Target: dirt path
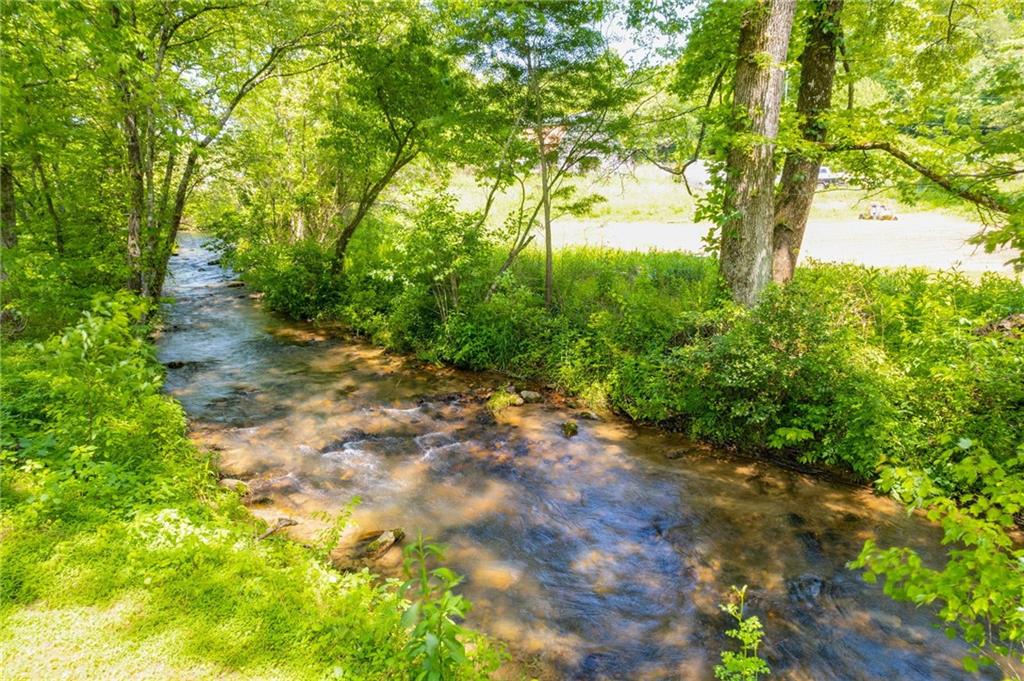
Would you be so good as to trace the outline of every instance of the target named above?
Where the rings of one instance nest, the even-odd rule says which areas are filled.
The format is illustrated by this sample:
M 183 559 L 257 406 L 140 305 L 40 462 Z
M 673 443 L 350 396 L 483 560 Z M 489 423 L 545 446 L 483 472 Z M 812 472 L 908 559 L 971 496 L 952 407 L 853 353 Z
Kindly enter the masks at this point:
M 853 219 L 812 219 L 808 227 L 803 253 L 804 257 L 825 261 L 848 262 L 874 266 L 922 266 L 936 269 L 957 267 L 966 272 L 994 271 L 1012 275 L 1012 267 L 1005 263 L 1014 254 L 1007 250 L 989 254 L 965 241 L 980 228 L 977 224 L 959 217 L 935 213 L 907 213 L 894 222 L 868 221 Z M 708 223 L 612 222 L 565 219 L 554 224 L 555 246 L 578 245 L 604 246 L 635 250 L 651 249 L 699 251 L 703 248 L 702 237 L 707 233 Z

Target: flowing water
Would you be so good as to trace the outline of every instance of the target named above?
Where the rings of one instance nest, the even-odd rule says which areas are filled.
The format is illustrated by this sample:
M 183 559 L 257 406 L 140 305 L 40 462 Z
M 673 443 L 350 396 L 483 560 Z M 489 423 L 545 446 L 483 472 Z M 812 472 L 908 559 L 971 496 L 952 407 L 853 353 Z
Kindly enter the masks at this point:
M 475 604 L 467 623 L 505 641 L 528 673 L 552 679 L 710 679 L 720 650 L 733 644 L 722 634 L 730 623 L 717 607 L 732 585 L 750 584 L 750 612 L 761 616 L 766 632 L 765 654 L 777 679 L 883 679 L 928 680 L 964 678 L 957 661 L 967 650 L 944 636 L 928 612 L 893 602 L 844 567 L 866 539 L 914 546 L 933 561 L 941 557 L 937 531 L 867 490 L 837 485 L 777 467 L 702 448 L 675 435 L 642 428 L 610 416 L 590 421 L 557 396 L 503 412 L 494 422 L 481 401 L 486 392 L 502 386 L 500 377 L 423 367 L 416 362 L 267 312 L 213 260 L 198 236 L 184 235 L 167 293 L 174 297 L 159 345 L 161 358 L 168 366 L 168 390 L 184 404 L 199 444 L 219 451 L 223 475 L 263 482 L 271 501 L 252 510 L 269 521 L 283 515 L 299 520 L 294 536 L 309 540 L 324 526 L 317 511 L 338 512 L 356 495 L 362 498 L 352 520 L 362 530 L 401 527 L 413 537 L 420 531 L 450 546 L 449 566 L 467 576 L 461 591 Z M 566 440 L 560 425 L 570 417 L 579 423 L 579 435 Z

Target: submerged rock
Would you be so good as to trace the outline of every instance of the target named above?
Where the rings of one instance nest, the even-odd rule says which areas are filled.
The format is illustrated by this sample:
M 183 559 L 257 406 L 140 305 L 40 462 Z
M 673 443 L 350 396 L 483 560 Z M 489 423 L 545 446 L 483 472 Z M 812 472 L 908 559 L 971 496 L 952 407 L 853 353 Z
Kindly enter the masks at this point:
M 492 411 L 488 409 L 483 409 L 474 416 L 474 421 L 478 424 L 484 426 L 493 426 L 497 425 L 497 421 Z
M 792 601 L 799 603 L 813 603 L 817 601 L 826 587 L 826 581 L 822 578 L 813 574 L 807 574 L 787 580 L 786 585 L 789 596 Z
M 578 434 L 579 430 L 578 425 L 575 420 L 569 420 L 562 423 L 561 428 L 563 435 L 567 438 L 571 438 Z
M 249 482 L 249 494 L 246 501 L 251 504 L 259 504 L 271 502 L 275 496 L 280 497 L 300 493 L 304 490 L 297 477 L 290 473 L 279 477 Z
M 397 546 L 405 537 L 405 532 L 400 527 L 391 529 L 368 531 L 357 536 L 354 541 L 337 547 L 331 554 L 330 559 L 335 568 L 344 571 L 351 571 L 374 566 L 382 561 L 392 548 L 397 550 Z
M 342 449 L 347 443 L 365 439 L 369 436 L 365 431 L 359 428 L 347 428 L 318 450 L 321 454 Z
M 165 363 L 165 367 L 168 369 L 181 369 L 183 368 L 196 369 L 204 366 L 205 362 L 188 360 L 172 360 Z

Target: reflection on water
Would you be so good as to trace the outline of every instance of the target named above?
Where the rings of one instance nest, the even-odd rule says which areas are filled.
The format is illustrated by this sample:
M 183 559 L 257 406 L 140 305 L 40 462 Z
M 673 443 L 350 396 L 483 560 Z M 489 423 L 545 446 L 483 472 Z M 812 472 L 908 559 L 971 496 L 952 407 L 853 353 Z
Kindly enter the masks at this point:
M 225 475 L 264 482 L 273 503 L 253 510 L 270 521 L 283 513 L 300 520 L 292 535 L 310 539 L 322 528 L 314 512 L 338 512 L 355 495 L 363 499 L 353 518 L 360 530 L 400 527 L 413 537 L 420 531 L 450 545 L 450 566 L 467 576 L 463 591 L 475 604 L 468 623 L 506 641 L 518 657 L 534 659 L 541 676 L 580 679 L 710 679 L 729 623 L 717 607 L 731 585 L 750 584 L 751 610 L 765 621 L 767 657 L 777 679 L 962 679 L 958 661 L 967 651 L 942 635 L 926 612 L 893 603 L 844 567 L 867 537 L 913 545 L 932 558 L 940 556 L 936 532 L 865 490 L 841 487 L 766 465 L 703 451 L 677 436 L 636 427 L 613 418 L 585 421 L 567 407 L 541 403 L 509 409 L 494 423 L 483 406 L 483 396 L 500 383 L 497 377 L 424 368 L 411 361 L 266 313 L 244 288 L 227 286 L 231 276 L 215 266 L 197 236 L 184 236 L 168 293 L 176 298 L 159 344 L 171 391 L 185 406 L 200 444 L 218 450 Z M 568 418 L 578 419 L 580 434 L 568 441 L 559 427 Z M 689 454 L 670 461 L 665 454 L 683 449 Z

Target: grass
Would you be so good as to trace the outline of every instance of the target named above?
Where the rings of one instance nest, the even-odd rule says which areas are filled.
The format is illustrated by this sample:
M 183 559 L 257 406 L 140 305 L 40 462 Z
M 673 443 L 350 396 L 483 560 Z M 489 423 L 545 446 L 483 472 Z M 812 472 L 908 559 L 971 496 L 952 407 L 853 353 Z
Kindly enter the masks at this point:
M 72 678 L 95 679 L 106 678 L 146 680 L 178 679 L 191 681 L 254 678 L 273 680 L 291 678 L 272 666 L 242 671 L 201 659 L 188 651 L 189 625 L 168 626 L 147 636 L 134 632 L 131 622 L 144 616 L 147 606 L 145 593 L 130 591 L 113 603 L 101 605 L 52 607 L 39 603 L 16 609 L 5 617 L 0 632 L 0 645 L 4 650 L 4 678 L 12 681 L 46 678 Z
M 675 180 L 674 176 L 649 164 L 639 165 L 630 172 L 623 171 L 604 176 L 592 175 L 574 180 L 580 194 L 599 193 L 605 200 L 596 204 L 591 214 L 576 217 L 554 214 L 564 220 L 577 220 L 585 222 L 649 222 L 689 224 L 693 222 L 695 202 L 682 183 Z M 978 216 L 968 209 L 926 196 L 915 206 L 900 199 L 893 190 L 868 190 L 849 187 L 819 190 L 812 207 L 811 220 L 854 220 L 874 202 L 886 203 L 899 214 L 927 212 L 953 216 L 975 222 Z M 451 180 L 449 191 L 457 197 L 460 210 L 479 209 L 486 195 L 486 189 L 477 185 L 468 173 L 457 173 Z M 498 196 L 492 210 L 491 223 L 497 226 L 518 204 L 518 195 L 510 190 Z

